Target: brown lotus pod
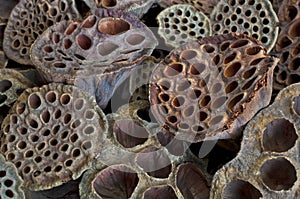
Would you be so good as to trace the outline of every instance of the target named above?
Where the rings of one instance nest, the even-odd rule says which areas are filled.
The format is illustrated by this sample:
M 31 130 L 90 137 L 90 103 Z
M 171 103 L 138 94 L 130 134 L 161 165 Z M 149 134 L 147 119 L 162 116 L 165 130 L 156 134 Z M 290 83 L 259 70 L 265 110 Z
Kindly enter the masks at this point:
M 139 100 L 148 100 L 148 89 L 149 79 L 151 74 L 153 70 L 156 66 L 161 60 L 162 59 L 157 59 L 151 56 L 141 62 L 130 75 L 129 80 L 129 91 L 131 94 L 131 99 L 132 101 Z
M 25 198 L 23 190 L 21 188 L 23 182 L 22 180 L 18 174 L 17 170 L 14 164 L 7 162 L 2 154 L 0 154 L 0 196 L 3 198 L 10 198 L 21 199 Z
M 16 101 L 9 114 L 3 121 L 2 126 L 3 135 L 1 139 L 1 151 L 5 156 L 7 160 L 15 164 L 18 170 L 19 174 L 24 180 L 24 186 L 28 189 L 34 191 L 48 189 L 62 184 L 72 179 L 77 179 L 91 164 L 96 155 L 101 151 L 103 143 L 103 137 L 107 130 L 107 121 L 105 115 L 98 107 L 93 97 L 87 93 L 73 86 L 60 84 L 50 84 L 40 87 L 35 87 L 31 89 L 27 89 Z
M 211 21 L 213 33 L 215 35 L 228 33 L 233 32 L 240 34 L 245 34 L 253 37 L 260 40 L 269 53 L 274 46 L 279 32 L 278 23 L 279 22 L 276 14 L 272 7 L 272 5 L 269 0 L 221 0 L 215 7 L 211 15 Z
M 211 28 L 210 20 L 206 15 L 199 11 L 197 11 L 195 7 L 191 5 L 185 5 L 179 4 L 181 5 L 175 5 L 171 6 L 160 12 L 157 18 L 159 25 L 158 34 L 164 39 L 166 43 L 174 47 L 178 47 L 186 42 L 195 40 L 200 39 L 206 36 L 211 36 L 212 33 Z
M 268 55 L 266 51 L 258 41 L 245 35 L 227 34 L 212 37 L 208 37 L 198 41 L 189 43 L 171 52 L 154 70 L 150 79 L 150 99 L 152 112 L 158 122 L 164 130 L 169 131 L 176 135 L 176 138 L 192 142 L 198 142 L 207 138 L 214 139 L 225 139 L 237 137 L 240 135 L 243 125 L 251 119 L 257 111 L 269 104 L 272 90 L 272 82 L 273 70 L 278 60 Z
M 160 0 L 159 4 L 163 7 L 169 7 L 173 5 L 180 4 L 186 4 L 194 6 L 196 9 L 204 13 L 209 16 L 211 13 L 213 9 L 219 1 L 220 0 L 209 0 L 211 1 L 203 0 Z
M 27 65 L 31 65 L 32 63 L 30 59 L 30 50 L 31 46 L 36 39 L 49 27 L 56 23 L 61 21 L 73 19 L 77 19 L 81 18 L 81 17 L 76 8 L 74 0 L 56 0 L 52 1 L 46 0 L 33 1 L 27 0 L 21 0 L 14 8 L 11 13 L 7 26 L 5 30 L 4 39 L 4 45 L 3 47 L 6 54 L 9 58 L 21 64 Z
M 272 105 L 264 109 L 253 118 L 247 125 L 245 129 L 240 151 L 237 157 L 223 167 L 215 174 L 212 185 L 211 194 L 211 198 L 240 198 L 246 195 L 252 198 L 298 198 L 300 182 L 299 151 L 299 134 L 300 100 L 300 84 L 296 83 L 287 87 L 280 92 Z
M 9 107 L 14 103 L 22 92 L 26 89 L 34 86 L 34 84 L 17 71 L 13 69 L 0 69 L 0 107 L 1 107 L 5 105 Z
M 289 23 L 285 26 L 283 26 L 280 33 L 276 44 L 276 48 L 273 55 L 277 55 L 280 59 L 278 64 L 274 70 L 274 89 L 278 91 L 287 86 L 300 81 L 299 79 L 300 77 L 300 36 L 299 32 L 300 24 L 300 19 L 295 19 Z
M 299 18 L 300 16 L 300 4 L 299 6 L 300 1 L 298 0 L 281 0 L 282 2 L 278 12 L 278 17 L 281 25 L 283 26 L 292 21 Z

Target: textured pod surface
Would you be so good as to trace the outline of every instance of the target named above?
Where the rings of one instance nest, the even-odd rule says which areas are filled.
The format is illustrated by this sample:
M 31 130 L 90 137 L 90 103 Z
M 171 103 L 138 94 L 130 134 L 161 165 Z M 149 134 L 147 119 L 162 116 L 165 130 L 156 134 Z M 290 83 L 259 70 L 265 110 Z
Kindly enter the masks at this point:
M 24 197 L 24 192 L 21 190 L 22 180 L 18 174 L 17 170 L 14 164 L 7 162 L 2 154 L 0 154 L 0 196 L 3 198 L 8 198 L 23 199 Z
M 281 24 L 281 25 L 285 25 L 290 22 L 294 20 L 294 19 L 298 19 L 300 16 L 300 4 L 299 6 L 300 1 L 298 0 L 283 0 L 281 4 L 280 8 L 278 12 L 278 17 Z
M 21 177 L 23 178 L 25 187 L 31 190 L 41 190 L 51 188 L 59 185 L 72 179 L 78 178 L 90 165 L 97 153 L 102 150 L 103 136 L 107 129 L 107 122 L 104 114 L 98 107 L 93 97 L 73 86 L 58 84 L 44 85 L 46 86 L 28 89 L 20 96 L 12 108 L 9 114 L 2 123 L 3 135 L 1 139 L 1 151 L 5 156 L 7 160 L 15 164 Z
M 15 70 L 11 69 L 0 69 L 0 107 L 5 106 L 3 105 L 10 106 L 16 101 L 19 96 L 24 90 L 28 88 L 33 87 L 33 83 L 31 82 L 27 79 L 21 74 Z
M 189 43 L 171 52 L 168 57 L 155 68 L 150 79 L 150 99 L 152 106 L 152 112 L 159 124 L 166 130 L 176 134 L 177 138 L 194 142 L 201 141 L 207 138 L 217 136 L 214 138 L 232 138 L 238 136 L 243 125 L 250 120 L 257 111 L 269 104 L 272 88 L 272 80 L 273 70 L 278 60 L 266 54 L 266 50 L 255 40 L 243 35 L 228 34 L 206 38 L 197 42 Z
M 35 1 L 27 0 L 21 0 L 14 8 L 11 13 L 7 27 L 5 31 L 4 40 L 4 50 L 7 56 L 11 59 L 21 64 L 26 64 L 28 65 L 32 63 L 30 59 L 30 50 L 31 46 L 36 39 L 49 27 L 58 22 L 65 20 L 75 19 L 79 19 L 80 15 L 75 7 L 75 1 L 71 0 L 57 0 L 53 1 L 47 0 L 39 0 Z
M 266 48 L 269 53 L 273 47 L 277 39 L 279 29 L 277 24 L 279 21 L 276 14 L 273 9 L 271 4 L 269 0 L 221 0 L 216 6 L 213 11 L 211 15 L 211 19 L 213 34 L 223 34 L 227 33 L 234 32 L 241 34 L 243 33 L 253 37 L 259 40 Z
M 160 13 L 157 18 L 159 25 L 158 34 L 164 39 L 166 43 L 174 47 L 178 47 L 183 44 L 189 41 L 200 39 L 206 36 L 211 36 L 211 26 L 209 18 L 201 12 L 196 10 L 196 8 L 191 5 L 174 5 L 168 8 L 167 8 Z
M 244 131 L 244 135 L 240 151 L 237 157 L 227 164 L 217 172 L 212 183 L 211 198 L 238 198 L 248 194 L 252 198 L 285 198 L 292 199 L 299 197 L 300 174 L 299 159 L 299 123 L 300 111 L 299 107 L 300 101 L 300 84 L 296 83 L 282 90 L 278 95 L 272 105 L 262 111 L 249 122 Z

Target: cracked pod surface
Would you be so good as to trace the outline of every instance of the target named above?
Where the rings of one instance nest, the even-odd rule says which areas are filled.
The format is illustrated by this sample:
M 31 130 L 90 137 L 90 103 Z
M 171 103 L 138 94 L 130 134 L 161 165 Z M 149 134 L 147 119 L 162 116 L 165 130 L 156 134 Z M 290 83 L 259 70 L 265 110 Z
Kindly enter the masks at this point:
M 21 189 L 22 183 L 23 182 L 21 178 L 18 174 L 17 170 L 14 164 L 7 162 L 2 154 L 0 154 L 0 196 L 6 199 L 7 198 L 12 198 L 21 199 L 25 198 L 24 193 Z
M 174 47 L 178 47 L 186 42 L 195 40 L 200 39 L 206 36 L 211 36 L 211 26 L 209 18 L 201 12 L 196 10 L 196 8 L 190 5 L 174 5 L 167 8 L 160 12 L 157 18 L 159 25 L 158 33 L 165 41 L 165 43 L 170 45 Z
M 264 109 L 251 120 L 247 125 L 244 131 L 244 136 L 242 142 L 241 149 L 237 157 L 225 165 L 215 174 L 212 185 L 211 194 L 211 198 L 231 198 L 235 196 L 241 196 L 245 194 L 252 196 L 251 198 L 282 198 L 293 199 L 299 197 L 300 175 L 299 158 L 299 126 L 300 84 L 296 83 L 287 87 L 280 92 L 272 105 Z
M 31 65 L 32 63 L 30 59 L 30 50 L 31 46 L 36 39 L 49 27 L 56 23 L 61 21 L 73 19 L 77 19 L 81 18 L 75 6 L 75 1 L 71 0 L 39 0 L 35 1 L 27 0 L 21 0 L 14 8 L 11 13 L 7 26 L 5 30 L 4 39 L 4 50 L 7 56 L 11 59 L 21 64 L 27 65 Z
M 274 71 L 274 89 L 278 91 L 279 90 L 291 84 L 299 82 L 300 74 L 300 36 L 299 32 L 300 24 L 300 18 L 296 16 L 296 18 L 287 23 L 281 27 L 281 31 L 278 37 L 275 50 L 274 50 L 273 54 L 279 57 L 280 60 Z
M 8 161 L 14 163 L 20 175 L 24 181 L 24 185 L 27 189 L 34 190 L 42 190 L 51 188 L 59 185 L 72 179 L 76 179 L 88 168 L 98 152 L 102 150 L 103 136 L 107 129 L 107 122 L 104 114 L 98 107 L 93 97 L 87 93 L 73 86 L 58 84 L 50 84 L 40 87 L 35 87 L 31 89 L 27 89 L 18 99 L 5 119 L 2 124 L 3 135 L 1 139 L 1 151 L 5 156 Z
M 171 52 L 154 70 L 150 79 L 150 97 L 152 113 L 162 128 L 175 134 L 177 138 L 194 142 L 201 141 L 207 138 L 233 138 L 239 136 L 242 126 L 251 119 L 257 111 L 269 104 L 271 98 L 273 70 L 278 60 L 268 55 L 264 47 L 256 40 L 243 35 L 229 34 L 210 37 L 208 37 L 198 41 L 189 43 Z
M 211 22 L 212 26 L 213 34 L 223 34 L 227 33 L 234 32 L 241 34 L 246 34 L 255 38 L 262 42 L 262 43 L 266 48 L 269 53 L 273 47 L 277 39 L 279 30 L 278 25 L 279 20 L 278 19 L 276 13 L 275 13 L 269 0 L 221 0 L 215 7 L 211 15 Z
M 20 73 L 18 71 L 11 69 L 0 69 L 0 107 L 5 106 L 3 105 L 10 106 L 16 101 L 19 96 L 24 90 L 28 88 L 33 87 L 34 84 L 31 82 Z

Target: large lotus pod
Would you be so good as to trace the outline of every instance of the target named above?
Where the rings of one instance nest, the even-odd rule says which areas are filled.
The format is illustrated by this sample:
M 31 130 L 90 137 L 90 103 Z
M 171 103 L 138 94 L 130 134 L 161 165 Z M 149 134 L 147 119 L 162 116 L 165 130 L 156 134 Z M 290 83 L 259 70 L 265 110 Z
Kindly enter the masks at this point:
M 11 13 L 5 32 L 4 39 L 4 50 L 7 56 L 11 59 L 21 64 L 29 65 L 32 64 L 30 57 L 30 50 L 31 46 L 36 39 L 49 27 L 58 22 L 71 19 L 77 19 L 81 18 L 81 17 L 76 8 L 74 0 L 39 0 L 35 1 L 27 0 L 21 0 L 14 8 Z
M 300 49 L 299 51 L 300 45 L 300 36 L 299 31 L 300 23 L 300 19 L 296 19 L 291 22 L 282 28 L 277 41 L 276 46 L 276 52 L 273 53 L 280 58 L 279 64 L 275 67 L 274 72 L 274 90 L 280 90 L 285 87 L 294 83 L 299 82 L 300 74 Z
M 21 74 L 17 71 L 12 69 L 0 69 L 0 107 L 5 106 L 3 105 L 10 106 L 16 101 L 19 96 L 24 90 L 28 88 L 33 87 L 33 83 L 31 82 L 27 79 Z
M 156 66 L 161 60 L 162 59 L 157 59 L 153 57 L 149 57 L 147 58 L 140 63 L 130 75 L 129 86 L 129 91 L 131 94 L 131 95 L 139 89 L 143 87 L 144 86 L 149 84 L 149 79 L 151 74 L 153 70 Z M 140 96 L 144 99 L 145 98 L 145 94 L 147 95 L 146 99 L 148 99 L 147 90 L 144 95 Z
M 166 43 L 174 47 L 178 47 L 184 43 L 194 40 L 200 39 L 206 36 L 210 36 L 212 32 L 211 31 L 211 26 L 209 18 L 201 12 L 196 10 L 192 5 L 187 5 L 181 4 L 179 5 L 174 5 L 168 8 L 167 8 L 158 15 L 157 18 L 159 25 L 158 34 L 164 39 Z
M 110 11 L 103 9 L 99 9 L 96 13 L 89 16 L 82 22 L 66 21 L 59 23 L 49 28 L 32 46 L 32 61 L 41 72 L 46 76 L 49 81 L 64 81 L 74 79 L 79 70 L 88 72 L 87 74 L 101 73 L 119 70 L 120 65 L 132 65 L 138 61 L 141 57 L 150 55 L 157 44 L 155 37 L 149 28 L 136 18 L 124 13 L 120 11 Z
M 300 4 L 299 6 L 300 1 L 298 0 L 283 0 L 283 1 L 281 4 L 280 8 L 278 12 L 278 17 L 280 22 L 282 26 L 285 25 L 290 22 L 294 20 L 294 19 L 298 19 L 300 16 Z
M 23 199 L 24 197 L 24 193 L 22 189 L 21 191 L 21 187 L 23 182 L 19 175 L 18 174 L 17 170 L 14 164 L 7 162 L 2 154 L 0 154 L 0 194 L 1 198 L 8 199 L 8 198 Z
M 160 0 L 159 4 L 163 7 L 169 7 L 176 4 L 188 4 L 193 6 L 198 10 L 206 14 L 206 15 L 210 15 L 213 9 L 219 1 L 220 0 L 209 0 L 211 1 L 203 0 Z
M 9 114 L 2 123 L 3 135 L 1 141 L 1 151 L 5 156 L 7 160 L 14 163 L 18 169 L 19 175 L 23 178 L 25 188 L 32 190 L 42 190 L 51 188 L 59 185 L 72 179 L 77 179 L 91 164 L 97 153 L 101 152 L 104 135 L 108 127 L 105 115 L 98 107 L 94 99 L 87 93 L 73 86 L 60 84 L 51 84 L 40 87 L 35 87 L 31 89 L 27 89 L 16 101 Z
M 274 46 L 279 32 L 278 23 L 279 22 L 276 14 L 269 0 L 221 0 L 214 9 L 211 15 L 211 19 L 213 34 L 223 34 L 231 32 L 235 32 L 241 34 L 246 34 L 255 38 L 262 42 L 262 43 L 269 53 Z
M 238 196 L 250 195 L 250 198 L 287 198 L 291 199 L 298 198 L 300 182 L 299 144 L 300 128 L 299 123 L 300 111 L 299 107 L 300 101 L 300 84 L 296 83 L 282 90 L 275 99 L 274 103 L 270 106 L 262 111 L 251 120 L 244 130 L 244 135 L 240 151 L 237 157 L 227 164 L 215 174 L 211 191 L 212 198 L 239 198 Z
M 269 104 L 271 96 L 273 70 L 278 60 L 268 55 L 265 50 L 257 40 L 248 37 L 244 35 L 226 34 L 203 39 L 197 42 L 192 42 L 172 51 L 168 57 L 155 68 L 150 79 L 150 99 L 152 106 L 152 112 L 159 124 L 166 130 L 175 134 L 176 138 L 193 142 L 201 141 L 207 138 L 214 139 L 223 139 L 234 138 L 240 135 L 242 126 L 251 119 L 257 111 Z

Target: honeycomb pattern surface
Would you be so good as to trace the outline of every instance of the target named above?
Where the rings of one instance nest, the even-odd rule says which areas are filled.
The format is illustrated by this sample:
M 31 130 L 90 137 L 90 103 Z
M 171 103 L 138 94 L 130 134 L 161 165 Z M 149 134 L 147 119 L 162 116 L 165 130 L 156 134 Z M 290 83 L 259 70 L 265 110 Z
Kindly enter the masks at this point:
M 267 54 L 265 48 L 257 41 L 244 35 L 228 34 L 206 38 L 195 42 L 189 43 L 171 52 L 154 70 L 150 79 L 150 91 L 151 109 L 154 116 L 162 128 L 175 134 L 178 139 L 190 141 L 194 142 L 201 141 L 207 138 L 232 138 L 240 135 L 242 126 L 252 118 L 254 114 L 269 103 L 272 89 L 272 73 L 278 59 L 272 57 Z
M 299 161 L 298 157 L 299 151 L 299 122 L 300 84 L 296 83 L 287 87 L 280 91 L 273 104 L 263 110 L 251 120 L 244 130 L 244 135 L 240 151 L 238 156 L 224 166 L 215 174 L 212 185 L 211 194 L 211 198 L 231 198 L 239 196 L 248 195 L 252 198 L 289 198 L 287 199 L 297 198 L 299 193 L 300 178 Z
M 77 19 L 82 18 L 75 7 L 75 1 L 71 0 L 39 0 L 35 1 L 27 0 L 21 0 L 14 8 L 11 13 L 4 36 L 4 43 L 3 47 L 6 54 L 9 58 L 21 64 L 28 65 L 32 64 L 30 57 L 30 50 L 31 46 L 36 39 L 49 27 L 56 23 L 61 21 L 73 19 Z
M 179 5 L 174 5 L 163 10 L 157 17 L 159 25 L 158 34 L 164 39 L 166 43 L 174 47 L 178 47 L 183 44 L 189 41 L 200 39 L 206 36 L 211 36 L 211 26 L 209 18 L 201 12 L 196 10 L 193 6 L 189 5 Z
M 93 97 L 79 89 L 73 86 L 58 84 L 50 84 L 39 87 L 35 87 L 31 89 L 27 89 L 18 99 L 5 119 L 2 124 L 3 135 L 1 139 L 1 151 L 9 162 L 12 162 L 17 168 L 19 174 L 24 181 L 24 185 L 27 189 L 34 190 L 42 190 L 51 188 L 59 185 L 72 179 L 76 179 L 88 168 L 98 152 L 102 149 L 103 138 L 107 128 L 107 122 L 104 114 L 98 107 Z
M 22 184 L 22 180 L 18 174 L 15 166 L 11 163 L 7 162 L 2 154 L 0 154 L 0 194 L 1 198 L 6 199 L 12 198 L 19 199 L 23 199 L 24 197 L 24 193 L 21 189 Z
M 269 53 L 273 47 L 277 39 L 279 30 L 278 25 L 279 20 L 269 0 L 221 0 L 215 7 L 211 15 L 211 19 L 213 34 L 224 34 L 234 32 L 241 34 L 246 34 L 255 38 L 262 42 L 262 43 L 266 48 Z

